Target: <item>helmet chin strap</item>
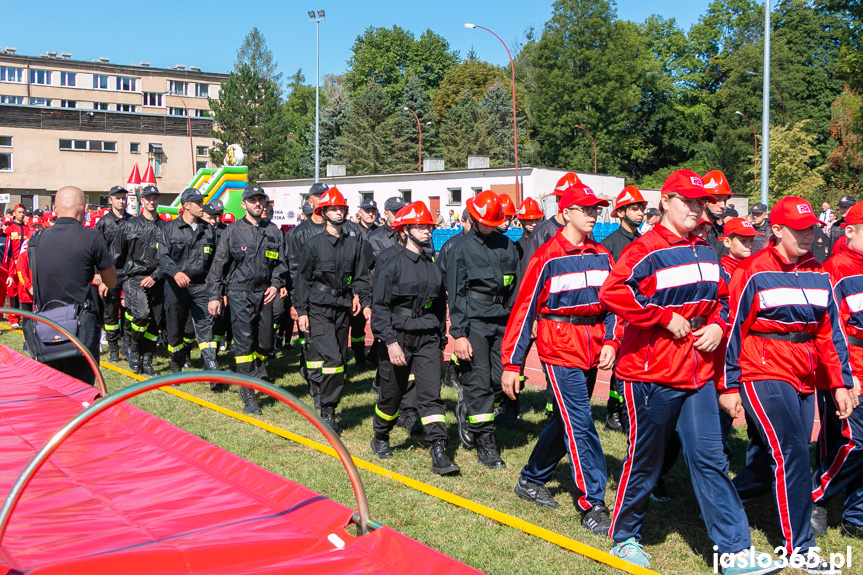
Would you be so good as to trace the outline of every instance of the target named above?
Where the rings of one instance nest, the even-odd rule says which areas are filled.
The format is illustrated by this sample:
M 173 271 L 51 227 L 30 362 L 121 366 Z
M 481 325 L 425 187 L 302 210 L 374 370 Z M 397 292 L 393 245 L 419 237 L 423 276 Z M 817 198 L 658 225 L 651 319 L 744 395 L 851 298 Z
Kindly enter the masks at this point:
M 635 222 L 626 215 L 624 214 L 627 212 L 624 212 L 623 221 L 624 221 L 632 228 L 637 230 L 640 226 L 641 224 Z
M 340 226 L 344 223 L 344 219 L 339 220 L 335 220 L 323 213 L 322 214 L 323 218 L 329 223 L 335 226 Z
M 418 246 L 422 248 L 429 248 L 432 244 L 431 240 L 420 241 L 414 237 L 412 233 L 411 234 L 409 230 L 408 236 L 411 241 Z

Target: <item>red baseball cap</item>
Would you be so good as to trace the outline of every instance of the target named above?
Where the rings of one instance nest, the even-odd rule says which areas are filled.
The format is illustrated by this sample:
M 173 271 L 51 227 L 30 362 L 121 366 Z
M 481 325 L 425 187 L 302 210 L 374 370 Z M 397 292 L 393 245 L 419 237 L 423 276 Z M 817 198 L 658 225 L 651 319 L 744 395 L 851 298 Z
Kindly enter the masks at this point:
M 601 198 L 597 197 L 592 189 L 584 184 L 578 183 L 567 188 L 562 194 L 559 201 L 559 213 L 573 205 L 586 206 L 602 206 L 606 207 L 610 205 L 608 201 Z
M 845 217 L 845 224 L 850 225 L 863 224 L 863 202 L 854 204 L 847 213 Z
M 797 230 L 801 230 L 813 225 L 825 225 L 814 214 L 811 206 L 808 201 L 800 197 L 792 196 L 788 196 L 783 198 L 776 202 L 770 212 L 770 221 L 771 225 L 785 225 L 790 228 Z
M 724 225 L 724 236 L 736 235 L 746 237 L 764 236 L 764 234 L 757 231 L 751 223 L 745 219 L 737 217 L 726 219 Z
M 716 198 L 706 190 L 701 176 L 691 170 L 678 170 L 670 174 L 663 185 L 661 191 L 663 195 L 671 193 L 677 193 L 686 198 L 691 199 L 705 198 L 712 203 L 716 203 Z
M 27 225 L 29 226 L 40 225 L 44 225 L 42 218 L 41 218 L 37 216 L 33 216 L 28 220 Z
M 4 216 L 2 222 L 4 225 L 8 225 L 13 223 L 13 218 L 10 216 Z

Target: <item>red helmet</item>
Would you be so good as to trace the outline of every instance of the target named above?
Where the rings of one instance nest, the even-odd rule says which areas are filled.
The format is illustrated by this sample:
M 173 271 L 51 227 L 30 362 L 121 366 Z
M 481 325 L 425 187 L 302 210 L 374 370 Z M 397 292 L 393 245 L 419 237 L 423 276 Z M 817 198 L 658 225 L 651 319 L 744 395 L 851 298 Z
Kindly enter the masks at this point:
M 39 226 L 44 225 L 43 220 L 38 216 L 33 216 L 27 221 L 27 225 L 30 226 L 41 225 Z
M 403 207 L 397 214 L 393 224 L 393 228 L 398 230 L 407 225 L 434 225 L 435 223 L 427 206 L 421 201 L 417 201 Z
M 704 189 L 713 196 L 731 196 L 731 191 L 727 179 L 720 170 L 713 170 L 706 173 L 703 177 Z
M 553 195 L 560 197 L 566 189 L 576 184 L 580 184 L 582 183 L 578 177 L 574 172 L 567 172 L 564 176 L 560 178 L 556 185 L 554 189 Z
M 222 215 L 221 219 L 221 223 L 229 224 L 230 223 L 234 223 L 236 220 L 235 215 L 229 212 L 227 212 Z
M 469 198 L 466 203 L 468 211 L 472 218 L 479 223 L 492 227 L 497 227 L 504 223 L 505 219 L 502 205 L 499 196 L 490 190 L 479 192 L 474 198 Z
M 529 197 L 523 201 L 517 212 L 517 218 L 520 220 L 535 220 L 544 218 L 544 214 L 538 202 L 534 199 Z
M 509 195 L 504 193 L 505 194 L 498 194 L 502 205 L 503 211 L 505 217 L 515 217 L 517 214 L 515 205 L 512 199 Z
M 343 207 L 347 208 L 347 203 L 338 189 L 334 186 L 326 190 L 321 196 L 318 205 L 314 210 L 315 215 L 321 215 L 323 207 Z
M 616 200 L 614 206 L 615 211 L 623 207 L 633 204 L 642 203 L 646 203 L 646 201 L 636 186 L 632 185 L 628 185 L 621 191 Z

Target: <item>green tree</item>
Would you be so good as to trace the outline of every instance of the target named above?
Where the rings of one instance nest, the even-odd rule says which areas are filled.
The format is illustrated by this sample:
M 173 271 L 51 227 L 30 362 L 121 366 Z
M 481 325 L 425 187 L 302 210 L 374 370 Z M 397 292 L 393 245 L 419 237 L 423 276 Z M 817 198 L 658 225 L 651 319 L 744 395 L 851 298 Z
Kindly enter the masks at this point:
M 411 112 L 403 108 L 409 108 L 416 113 L 423 130 L 423 157 L 435 157 L 441 153 L 437 131 L 437 117 L 432 106 L 431 100 L 422 88 L 420 81 L 416 76 L 409 76 L 405 83 L 402 101 L 395 111 L 398 132 L 402 135 L 408 147 L 408 152 L 413 158 L 418 159 L 419 139 L 417 121 Z
M 211 151 L 211 159 L 219 166 L 223 161 L 227 145 L 239 144 L 244 150 L 250 180 L 282 178 L 287 147 L 285 116 L 282 112 L 278 88 L 274 82 L 263 78 L 249 66 L 244 64 L 223 83 L 218 100 L 208 99 L 214 117 L 213 138 L 218 141 Z
M 328 96 L 329 102 L 327 106 L 320 109 L 320 171 L 326 174 L 326 163 L 339 163 L 339 139 L 345 129 L 350 104 L 344 91 L 335 86 Z M 306 136 L 307 146 L 306 162 L 304 166 L 307 173 L 313 174 L 315 169 L 314 163 L 315 153 L 315 127 L 313 117 Z
M 495 143 L 489 116 L 486 110 L 481 107 L 470 90 L 466 89 L 455 105 L 451 107 L 443 119 L 439 134 L 444 159 L 447 167 L 453 169 L 467 168 L 467 155 L 491 155 L 495 150 Z
M 237 51 L 237 58 L 233 69 L 238 73 L 243 65 L 247 65 L 263 79 L 271 81 L 279 87 L 282 77 L 281 73 L 277 72 L 278 64 L 267 44 L 264 36 L 256 26 L 244 38 L 243 44 Z
M 287 80 L 288 93 L 283 106 L 283 111 L 286 121 L 288 149 L 284 164 L 284 171 L 287 177 L 307 177 L 314 173 L 309 171 L 310 163 L 307 157 L 309 134 L 314 134 L 315 88 L 305 84 L 305 77 L 300 69 Z M 326 105 L 325 99 L 322 103 Z
M 488 116 L 488 125 L 494 144 L 490 154 L 491 165 L 509 167 L 515 164 L 514 150 L 511 89 L 511 81 L 505 85 L 499 80 L 495 80 L 493 84 L 488 88 L 479 103 L 480 108 L 485 111 Z M 537 158 L 536 147 L 531 140 L 526 126 L 527 122 L 525 117 L 518 115 L 517 105 L 518 147 L 520 164 L 530 164 Z
M 433 96 L 434 109 L 439 117 L 443 117 L 448 111 L 462 96 L 467 88 L 479 100 L 497 80 L 504 82 L 509 80 L 504 70 L 489 63 L 473 59 L 469 59 L 450 67 Z
M 834 142 L 834 148 L 827 160 L 827 170 L 825 174 L 830 184 L 830 192 L 827 199 L 834 202 L 842 195 L 848 194 L 858 196 L 863 192 L 863 124 L 859 121 L 863 113 L 863 97 L 847 88 L 832 105 L 831 136 Z

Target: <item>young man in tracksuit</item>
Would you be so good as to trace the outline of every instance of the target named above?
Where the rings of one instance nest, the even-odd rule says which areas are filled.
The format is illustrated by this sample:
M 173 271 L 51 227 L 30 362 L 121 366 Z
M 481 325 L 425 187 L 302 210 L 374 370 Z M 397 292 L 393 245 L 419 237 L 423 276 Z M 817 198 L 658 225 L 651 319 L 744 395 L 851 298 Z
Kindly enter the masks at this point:
M 554 236 L 565 225 L 560 212 L 551 218 L 541 221 L 534 227 L 530 238 L 524 246 L 520 268 L 520 272 L 523 273 L 526 267 L 528 262 L 538 248 Z M 559 198 L 565 190 L 573 185 L 582 183 L 574 172 L 568 172 L 558 180 L 551 195 L 555 196 Z
M 491 469 L 505 468 L 505 464 L 499 454 L 494 437 L 494 409 L 502 398 L 501 380 L 503 369 L 500 352 L 500 347 L 514 297 L 518 274 L 518 253 L 513 243 L 496 229 L 505 220 L 500 199 L 493 191 L 484 191 L 467 200 L 467 209 L 474 222 L 471 231 L 452 247 L 448 255 L 446 282 L 450 317 L 450 334 L 454 339 L 454 354 L 458 357 L 463 376 L 463 384 L 458 400 L 459 435 L 465 447 L 477 446 L 478 461 Z
M 751 537 L 743 506 L 726 472 L 714 376 L 714 353 L 727 329 L 728 293 L 715 251 L 704 241 L 691 234 L 712 196 L 705 191 L 701 177 L 689 170 L 677 170 L 663 184 L 660 205 L 663 220 L 626 249 L 601 288 L 599 298 L 607 310 L 618 315 L 625 324 L 615 373 L 623 385 L 629 423 L 629 446 L 619 482 L 610 535 L 614 542 L 611 554 L 646 568 L 651 557 L 641 548 L 642 526 L 652 491 L 660 475 L 668 441 L 677 431 L 708 533 L 720 554 L 734 554 L 735 562 L 751 563 L 763 555 L 749 552 Z M 770 573 L 780 569 L 758 570 L 737 567 L 723 570 L 725 574 Z M 739 406 L 738 402 L 723 403 L 722 408 L 734 414 Z
M 19 283 L 14 273 L 15 263 L 23 249 L 24 243 L 31 234 L 30 227 L 26 224 L 25 209 L 21 204 L 14 206 L 12 213 L 12 222 L 5 228 L 6 239 L 2 265 L 5 269 L 6 281 L 6 292 L 9 298 L 9 308 L 20 308 L 20 302 L 18 296 Z M 13 328 L 20 328 L 18 316 L 10 314 L 7 319 Z
M 314 212 L 325 219 L 325 231 L 309 238 L 301 251 L 294 302 L 298 317 L 298 327 L 301 332 L 308 333 L 306 361 L 310 379 L 320 374 L 320 407 L 322 419 L 336 432 L 340 433 L 335 414 L 344 386 L 349 322 L 350 315 L 361 313 L 369 320 L 371 300 L 368 271 L 359 237 L 348 235 L 342 228 L 347 215 L 347 204 L 339 190 L 333 186 L 322 194 Z
M 252 185 L 242 192 L 242 206 L 246 213 L 244 217 L 226 229 L 221 236 L 206 282 L 210 297 L 207 311 L 216 318 L 222 312 L 222 296 L 226 294 L 231 313 L 233 344 L 237 373 L 269 381 L 264 362 L 272 350 L 274 342 L 273 303 L 286 283 L 287 267 L 284 259 L 282 231 L 275 224 L 262 218 L 265 206 L 269 199 L 262 187 Z M 253 389 L 239 387 L 238 392 L 246 413 L 262 414 Z
M 172 372 L 181 372 L 185 361 L 185 345 L 184 338 L 187 319 L 191 315 L 194 331 L 205 369 L 215 371 L 219 370 L 216 358 L 216 344 L 213 334 L 213 318 L 208 311 L 208 304 L 212 298 L 206 281 L 216 248 L 215 230 L 200 218 L 203 213 L 203 195 L 198 189 L 188 188 L 179 196 L 183 211 L 179 217 L 163 226 L 158 248 L 159 264 L 166 278 L 165 302 L 166 314 L 166 327 Z
M 118 284 L 102 296 L 103 306 L 103 327 L 109 348 L 109 362 L 119 362 L 120 340 L 122 336 L 121 297 L 122 288 L 118 277 Z M 109 192 L 108 199 L 111 209 L 97 221 L 95 227 L 103 236 L 110 252 L 115 240 L 123 226 L 131 219 L 131 215 L 125 211 L 128 191 L 121 186 L 113 186 Z
M 158 247 L 164 222 L 158 216 L 160 193 L 156 186 L 145 186 L 140 194 L 142 214 L 130 219 L 119 231 L 110 248 L 117 273 L 118 282 L 122 287 L 125 304 L 125 319 L 129 337 L 126 348 L 128 363 L 132 371 L 152 376 L 159 375 L 151 363 L 160 331 L 165 325 L 164 297 L 165 293 L 164 273 L 158 263 Z
M 836 414 L 836 406 L 830 394 L 818 390 L 821 426 L 818 447 L 819 462 L 812 477 L 813 514 L 811 523 L 816 536 L 827 534 L 827 501 L 844 490 L 846 495 L 842 518 L 842 530 L 849 536 L 863 538 L 863 408 L 856 407 L 849 418 L 842 420 Z M 860 381 L 863 376 L 863 203 L 853 205 L 846 216 L 845 245 L 839 247 L 836 254 L 829 259 L 823 267 L 830 275 L 836 301 L 839 307 L 839 317 L 847 338 L 851 368 L 855 385 L 854 394 L 860 399 Z
M 613 368 L 621 331 L 615 316 L 607 313 L 598 298 L 599 289 L 612 268 L 613 260 L 605 248 L 589 238 L 597 219 L 600 206 L 609 206 L 608 201 L 597 198 L 589 187 L 577 184 L 567 189 L 560 198 L 559 209 L 566 223 L 556 236 L 537 250 L 528 265 L 509 319 L 501 350 L 504 369 L 502 387 L 508 397 L 514 398 L 520 390 L 520 371 L 529 349 L 534 322 L 538 321 L 537 350 L 554 393 L 558 409 L 541 434 L 515 487 L 516 494 L 539 505 L 553 508 L 557 506 L 545 487 L 563 454 L 569 454 L 574 482 L 578 491 L 577 505 L 582 515 L 582 525 L 598 534 L 607 533 L 610 526 L 609 512 L 605 505 L 607 475 L 604 454 L 591 412 L 588 371 Z

